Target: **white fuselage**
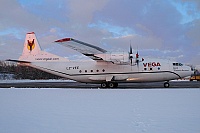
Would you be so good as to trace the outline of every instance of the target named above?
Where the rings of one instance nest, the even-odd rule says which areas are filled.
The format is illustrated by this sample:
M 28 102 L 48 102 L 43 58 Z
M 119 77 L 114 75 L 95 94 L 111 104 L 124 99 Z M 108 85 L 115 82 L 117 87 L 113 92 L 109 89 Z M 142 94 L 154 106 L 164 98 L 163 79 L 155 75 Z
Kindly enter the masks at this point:
M 164 81 L 168 81 L 174 79 L 179 79 L 187 76 L 192 74 L 193 72 L 189 66 L 181 65 L 173 65 L 173 62 L 169 61 L 170 60 L 154 59 L 145 59 L 145 61 L 141 62 L 137 65 L 137 64 L 130 65 L 130 64 L 121 65 L 117 64 L 114 64 L 111 62 L 82 61 L 83 62 L 65 61 L 50 61 L 46 60 L 45 62 L 43 61 L 32 62 L 30 65 L 36 68 L 50 73 L 70 79 L 81 82 L 92 83 L 101 83 L 107 81 L 107 82 L 111 81 L 116 82 L 147 82 Z

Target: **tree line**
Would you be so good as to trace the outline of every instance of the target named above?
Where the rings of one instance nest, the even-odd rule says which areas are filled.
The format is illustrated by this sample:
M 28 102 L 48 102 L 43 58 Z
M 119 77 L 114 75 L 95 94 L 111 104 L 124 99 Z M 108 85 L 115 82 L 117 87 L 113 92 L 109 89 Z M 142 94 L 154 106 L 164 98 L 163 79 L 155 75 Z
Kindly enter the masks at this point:
M 19 63 L 15 63 L 7 61 L 0 61 L 0 77 L 1 75 L 0 79 L 5 79 L 5 77 L 9 76 L 7 75 L 12 75 L 12 79 L 29 79 L 33 80 L 38 79 L 59 79 L 63 78 L 58 76 L 39 70 L 28 66 L 24 66 L 17 64 Z

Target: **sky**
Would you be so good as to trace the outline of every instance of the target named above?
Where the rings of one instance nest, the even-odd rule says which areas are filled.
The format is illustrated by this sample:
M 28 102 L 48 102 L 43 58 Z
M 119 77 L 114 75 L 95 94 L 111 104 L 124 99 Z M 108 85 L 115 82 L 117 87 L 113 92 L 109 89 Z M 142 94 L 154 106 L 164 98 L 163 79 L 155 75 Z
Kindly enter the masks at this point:
M 200 0 L 100 0 L 36 0 L 32 1 L 22 0 L 0 0 L 0 60 L 12 59 L 16 59 L 21 55 L 26 33 L 34 31 L 43 50 L 74 60 L 88 59 L 77 52 L 53 42 L 56 40 L 68 37 L 70 37 L 98 46 L 109 51 L 120 51 L 129 53 L 128 52 L 131 43 L 134 52 L 139 51 L 140 57 L 151 57 L 168 59 L 195 65 L 200 64 Z

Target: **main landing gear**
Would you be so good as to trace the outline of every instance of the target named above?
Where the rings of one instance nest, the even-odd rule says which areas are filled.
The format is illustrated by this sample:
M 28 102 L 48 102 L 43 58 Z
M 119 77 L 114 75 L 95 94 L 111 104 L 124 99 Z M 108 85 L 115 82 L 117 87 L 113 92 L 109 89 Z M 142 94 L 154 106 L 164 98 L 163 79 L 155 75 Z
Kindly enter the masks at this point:
M 168 81 L 164 83 L 164 87 L 167 88 L 169 88 L 170 85 Z
M 104 88 L 117 88 L 118 87 L 118 83 L 114 82 L 103 82 L 102 84 L 101 82 L 101 87 Z M 169 81 L 166 81 L 164 84 L 164 86 L 165 88 L 169 88 L 170 86 Z
M 114 82 L 103 82 L 101 85 L 102 88 L 114 88 L 118 87 L 118 83 Z

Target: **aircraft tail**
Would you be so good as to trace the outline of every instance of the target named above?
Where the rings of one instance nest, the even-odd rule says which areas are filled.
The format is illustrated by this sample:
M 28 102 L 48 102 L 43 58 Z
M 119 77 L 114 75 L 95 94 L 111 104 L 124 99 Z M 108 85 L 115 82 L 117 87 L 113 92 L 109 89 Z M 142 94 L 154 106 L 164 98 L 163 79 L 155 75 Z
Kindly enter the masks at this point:
M 26 36 L 24 44 L 23 52 L 18 61 L 23 62 L 42 62 L 46 61 L 50 62 L 54 61 L 52 62 L 59 61 L 66 61 L 67 59 L 50 53 L 43 51 L 42 51 L 40 46 L 37 40 L 36 36 L 34 32 L 29 32 L 31 33 L 27 33 Z
M 35 55 L 40 53 L 41 49 L 36 37 L 35 33 L 33 32 L 29 32 L 31 33 L 27 33 L 26 36 L 24 44 L 23 52 L 22 55 Z

